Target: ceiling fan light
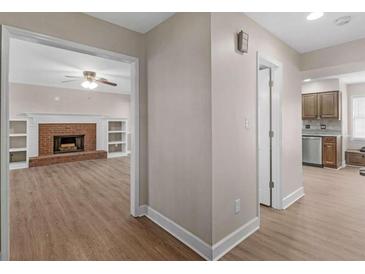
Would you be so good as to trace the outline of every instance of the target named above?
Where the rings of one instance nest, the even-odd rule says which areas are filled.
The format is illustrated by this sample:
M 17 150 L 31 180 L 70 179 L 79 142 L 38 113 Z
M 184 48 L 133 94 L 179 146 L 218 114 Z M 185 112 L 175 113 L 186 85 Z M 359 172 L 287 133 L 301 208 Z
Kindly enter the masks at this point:
M 81 83 L 81 86 L 84 88 L 90 88 L 90 82 L 89 81 L 85 81 Z
M 305 18 L 310 21 L 316 20 L 322 17 L 325 14 L 322 12 L 312 12 Z
M 95 82 L 90 82 L 89 85 L 89 89 L 94 89 L 99 85 Z

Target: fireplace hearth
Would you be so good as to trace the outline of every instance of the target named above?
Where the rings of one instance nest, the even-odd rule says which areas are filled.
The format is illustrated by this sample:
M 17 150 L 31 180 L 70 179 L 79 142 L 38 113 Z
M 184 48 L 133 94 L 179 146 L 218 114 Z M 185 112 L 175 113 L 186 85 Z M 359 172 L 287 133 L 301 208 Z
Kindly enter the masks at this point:
M 84 135 L 68 135 L 66 136 L 54 136 L 54 148 L 53 152 L 54 154 L 65 153 L 80 152 L 84 151 Z

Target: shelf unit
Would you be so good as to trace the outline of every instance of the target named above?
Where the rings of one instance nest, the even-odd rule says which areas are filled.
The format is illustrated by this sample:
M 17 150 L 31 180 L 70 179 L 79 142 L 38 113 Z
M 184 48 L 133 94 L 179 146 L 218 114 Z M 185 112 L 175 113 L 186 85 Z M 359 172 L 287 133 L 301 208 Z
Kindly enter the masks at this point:
M 128 146 L 128 123 L 126 119 L 115 119 L 111 120 L 108 120 L 108 130 L 107 134 L 108 146 L 108 158 L 127 156 L 128 154 L 127 150 Z
M 10 120 L 9 123 L 9 167 L 11 170 L 13 169 L 28 168 L 28 124 L 27 120 L 22 120 Z

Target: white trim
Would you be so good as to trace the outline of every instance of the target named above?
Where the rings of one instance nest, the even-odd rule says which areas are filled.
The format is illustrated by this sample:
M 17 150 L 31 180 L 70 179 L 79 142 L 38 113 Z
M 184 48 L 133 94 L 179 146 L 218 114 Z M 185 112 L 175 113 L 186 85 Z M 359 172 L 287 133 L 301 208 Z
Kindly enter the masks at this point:
M 0 201 L 1 205 L 0 234 L 1 237 L 0 260 L 9 260 L 9 238 L 10 240 L 9 231 L 9 180 L 8 178 L 9 174 L 9 155 L 8 151 L 9 143 L 9 124 L 8 126 L 9 116 L 8 92 L 9 86 L 8 76 L 9 66 L 9 34 L 5 27 L 1 25 L 1 77 L 0 81 L 1 85 L 0 98 Z
M 260 222 L 259 217 L 255 217 L 250 221 L 245 224 L 230 234 L 228 235 L 217 243 L 213 245 L 212 249 L 213 251 L 213 260 L 218 260 L 231 250 L 240 243 L 259 229 Z
M 138 211 L 138 217 L 146 216 L 148 211 L 148 205 L 140 205 Z
M 9 42 L 11 38 L 29 41 L 35 43 L 51 46 L 94 56 L 130 63 L 132 67 L 132 71 L 131 78 L 135 80 L 132 81 L 131 96 L 131 133 L 133 137 L 131 141 L 131 191 L 130 195 L 131 207 L 131 215 L 138 216 L 139 200 L 139 59 L 134 57 L 73 42 L 57 38 L 42 34 L 32 32 L 17 28 L 1 25 L 1 100 L 0 104 L 1 129 L 0 134 L 1 138 L 0 153 L 1 157 L 0 164 L 1 186 L 0 190 L 1 198 L 1 259 L 5 260 L 9 259 L 9 229 L 8 194 L 8 187 L 9 183 L 8 178 L 9 169 L 8 140 L 8 129 L 9 113 L 8 109 L 9 101 L 8 97 L 9 83 Z
M 283 207 L 281 208 L 286 209 L 291 205 L 301 198 L 305 195 L 304 191 L 304 187 L 301 187 L 299 188 L 290 194 L 283 198 L 282 203 Z
M 99 118 L 118 119 L 126 119 L 128 118 L 113 117 L 113 116 L 94 114 L 88 114 L 70 113 L 22 113 L 17 116 L 21 116 L 35 118 L 46 116 L 46 117 L 53 116 L 57 117 L 62 116 L 79 117 L 86 118 L 84 117 L 91 118 Z
M 260 221 L 259 217 L 254 218 L 212 246 L 201 239 L 162 214 L 147 205 L 143 205 L 139 207 L 139 216 L 145 216 L 168 232 L 189 247 L 206 260 L 218 260 L 240 243 L 259 229 Z
M 130 134 L 135 137 L 131 139 L 131 157 L 130 164 L 131 162 L 130 173 L 131 174 L 130 179 L 131 184 L 130 187 L 130 211 L 132 216 L 137 217 L 140 204 L 140 197 L 139 164 L 140 154 L 139 146 L 140 142 L 139 133 L 140 122 L 139 109 L 139 62 L 138 58 L 131 57 L 134 61 L 132 67 L 131 78 L 134 79 L 131 86 L 131 96 L 130 125 Z
M 354 106 L 354 100 L 359 98 L 363 98 L 364 100 L 365 96 L 363 95 L 351 95 L 350 98 L 350 103 L 351 119 L 349 119 L 350 123 L 351 133 L 350 140 L 354 142 L 361 142 L 365 141 L 365 137 L 356 137 L 354 136 L 355 128 L 354 124 L 355 119 Z
M 202 257 L 207 260 L 212 260 L 212 247 L 201 239 L 162 214 L 148 206 L 140 206 L 141 212 L 145 210 L 145 215 L 152 221 L 161 227 L 193 250 Z
M 278 95 L 277 97 L 273 96 L 272 102 L 273 106 L 273 129 L 274 133 L 273 144 L 273 180 L 275 184 L 272 193 L 272 207 L 276 209 L 282 209 L 282 188 L 281 184 L 282 176 L 282 107 L 283 85 L 283 67 L 282 63 L 257 51 L 256 62 L 256 126 L 257 142 L 256 147 L 257 155 L 259 155 L 259 93 L 258 76 L 260 63 L 263 62 L 274 69 L 274 89 Z M 260 217 L 260 205 L 259 182 L 259 168 L 257 168 L 257 203 L 258 217 Z M 259 166 L 259 157 L 257 157 L 257 166 Z

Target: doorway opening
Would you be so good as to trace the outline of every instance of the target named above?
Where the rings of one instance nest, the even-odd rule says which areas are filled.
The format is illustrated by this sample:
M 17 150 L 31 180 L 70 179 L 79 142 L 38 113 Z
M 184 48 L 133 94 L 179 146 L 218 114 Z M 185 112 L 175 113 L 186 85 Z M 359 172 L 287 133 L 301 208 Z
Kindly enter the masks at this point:
M 258 204 L 278 209 L 282 208 L 281 196 L 280 192 L 281 186 L 281 96 L 282 74 L 282 67 L 280 63 L 272 59 L 258 54 L 257 57 L 257 117 L 258 125 L 257 129 L 258 143 Z
M 126 215 L 139 216 L 139 95 L 138 58 L 116 53 L 7 26 L 1 26 L 1 144 L 0 148 L 1 160 L 1 260 L 10 259 L 10 240 L 11 214 L 10 205 L 14 203 L 11 196 L 14 189 L 10 182 L 10 170 L 17 169 L 28 170 L 39 167 L 46 173 L 48 166 L 53 169 L 67 161 L 68 167 L 74 170 L 83 170 L 83 175 L 94 176 L 85 169 L 94 169 L 100 176 L 102 170 L 107 170 L 106 177 L 110 170 L 117 170 L 116 178 L 120 178 L 119 173 L 128 174 L 128 187 L 123 197 L 128 197 L 125 204 Z M 24 49 L 30 49 L 29 44 L 43 49 L 47 48 L 55 53 L 47 55 L 62 60 L 59 67 L 63 78 L 71 75 L 70 79 L 59 79 L 54 75 L 41 79 L 42 75 L 38 74 L 37 81 L 53 81 L 54 86 L 42 83 L 34 89 L 34 85 L 17 84 L 17 94 L 25 94 L 33 89 L 38 97 L 22 101 L 22 104 L 35 103 L 29 107 L 42 107 L 43 110 L 39 112 L 35 109 L 19 112 L 21 108 L 15 109 L 9 107 L 11 100 L 10 92 L 13 88 L 14 79 L 11 79 L 11 71 L 14 67 L 11 49 L 15 44 L 14 40 L 18 44 L 28 44 Z M 119 68 L 117 62 L 128 69 L 127 81 L 128 93 L 122 94 L 113 93 L 113 82 L 118 82 L 118 87 L 124 87 L 121 81 L 107 81 L 120 79 L 111 73 L 106 77 L 108 67 Z M 89 71 L 86 67 L 71 71 L 62 54 L 76 57 L 68 59 L 85 66 L 83 62 L 87 59 L 98 67 L 101 75 L 82 75 L 83 70 Z M 128 102 L 128 117 L 123 117 L 119 114 L 109 113 L 112 104 L 116 102 L 115 96 L 124 96 Z M 53 65 L 49 60 L 37 62 L 26 62 L 33 65 L 26 74 L 19 73 L 28 77 L 41 63 Z M 103 105 L 106 113 L 92 113 L 96 105 Z M 90 182 L 90 178 L 79 180 L 80 176 L 74 176 L 80 185 L 84 182 Z M 47 193 L 43 193 L 45 202 L 53 201 Z M 106 181 L 99 178 L 94 185 L 99 186 Z M 65 193 L 73 194 L 70 185 L 57 183 L 70 188 Z M 44 74 L 55 71 L 55 67 L 50 66 Z M 119 161 L 114 158 L 123 156 L 127 160 Z M 45 54 L 43 50 L 35 49 L 39 55 Z M 82 163 L 76 168 L 72 166 L 73 162 Z M 53 176 L 54 183 L 59 180 L 60 176 Z M 54 195 L 58 192 L 46 185 Z M 94 162 L 94 167 L 88 164 L 85 160 Z M 113 168 L 103 159 L 107 159 L 112 163 Z M 95 105 L 88 104 L 87 100 L 94 101 Z M 97 91 L 96 84 L 104 88 Z M 118 171 L 122 163 L 124 171 Z M 114 184 L 112 189 L 118 189 L 118 185 Z M 47 88 L 52 89 L 54 93 L 48 92 Z M 51 104 L 43 103 L 49 99 Z M 88 200 L 84 198 L 85 206 Z M 47 178 L 52 176 L 42 176 Z

